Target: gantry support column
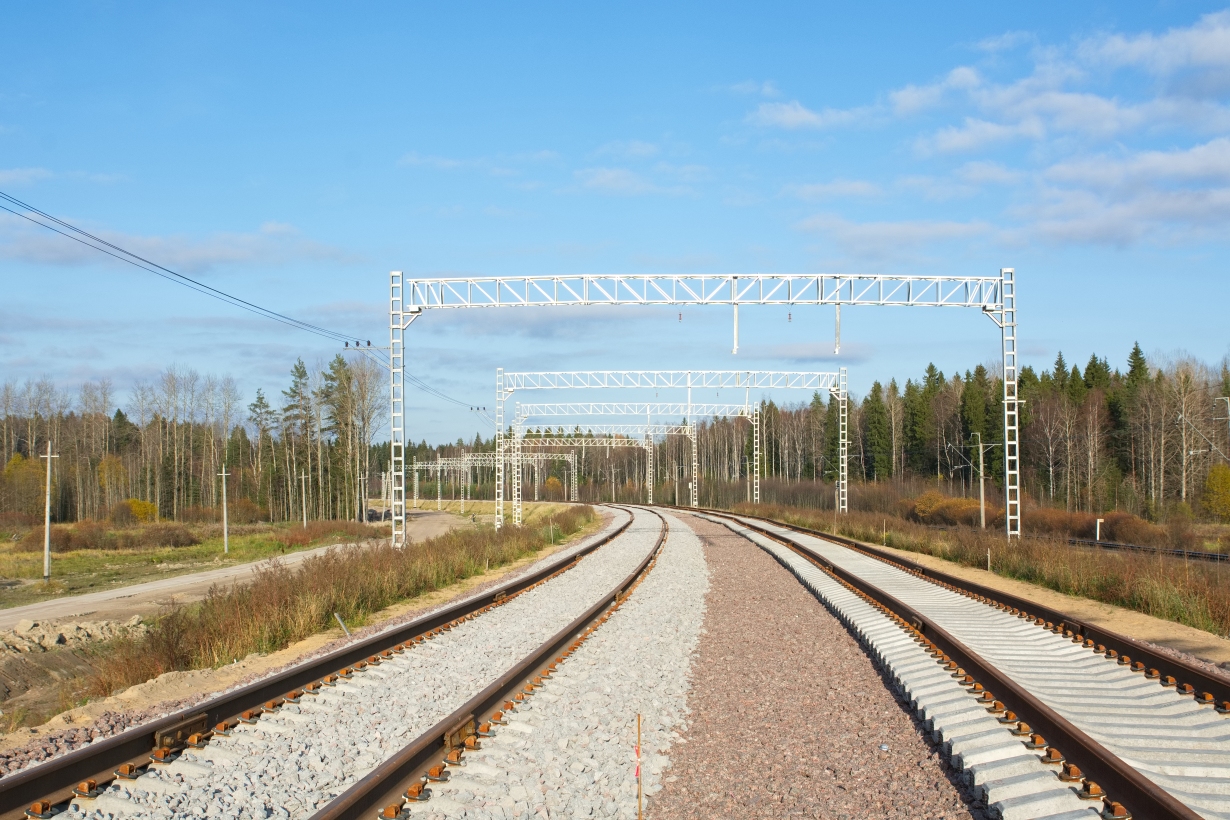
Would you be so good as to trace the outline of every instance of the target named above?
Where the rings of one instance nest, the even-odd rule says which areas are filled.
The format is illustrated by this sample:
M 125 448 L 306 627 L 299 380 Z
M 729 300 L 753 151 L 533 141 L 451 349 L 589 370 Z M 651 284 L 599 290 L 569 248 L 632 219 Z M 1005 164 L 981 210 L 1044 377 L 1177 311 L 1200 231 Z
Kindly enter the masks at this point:
M 847 371 L 843 366 L 839 372 L 838 400 L 839 406 L 839 438 L 838 511 L 843 514 L 848 512 L 848 406 Z
M 1021 512 L 1019 478 L 1019 423 L 1018 374 L 1015 303 L 1015 269 L 1005 268 L 1000 270 L 1001 278 L 1001 300 L 1003 306 L 999 322 L 1002 334 L 1005 479 L 1005 499 L 1006 537 L 1010 540 L 1021 536 Z
M 653 496 L 655 474 L 654 455 L 654 443 L 652 433 L 647 433 L 646 440 L 647 463 L 646 470 L 647 502 L 650 506 L 654 503 Z
M 419 467 L 416 460 L 412 462 L 413 484 L 413 505 L 416 510 L 419 506 Z
M 760 486 L 761 472 L 761 408 L 759 404 L 754 409 L 752 413 L 753 441 L 752 480 L 753 487 L 752 500 L 754 504 L 759 504 L 761 500 L 761 490 Z
M 498 530 L 503 526 L 504 506 L 505 462 L 505 445 L 503 410 L 505 397 L 503 368 L 498 368 L 496 378 L 496 413 L 495 424 L 496 428 L 495 439 L 496 450 L 495 465 L 495 508 L 494 527 Z
M 571 478 L 571 484 L 570 493 L 572 502 L 578 502 L 578 490 L 577 486 L 578 476 L 578 464 L 576 452 L 574 449 L 570 454 Z
M 511 431 L 512 439 L 512 456 L 510 465 L 512 473 L 512 491 L 513 523 L 519 526 L 522 522 L 522 488 L 523 478 L 522 474 L 523 460 L 521 433 L 520 429 L 514 425 Z
M 690 495 L 690 504 L 693 508 L 698 507 L 698 486 L 699 482 L 698 469 L 698 459 L 696 430 L 693 424 L 689 421 L 688 429 L 691 446 L 691 470 Z
M 406 538 L 405 484 L 405 408 L 403 388 L 404 340 L 402 303 L 402 277 L 400 272 L 391 272 L 390 284 L 390 408 L 391 412 L 390 463 L 392 491 L 391 503 L 392 507 L 391 542 L 395 548 L 404 547 Z M 417 494 L 417 478 L 416 474 L 416 498 Z

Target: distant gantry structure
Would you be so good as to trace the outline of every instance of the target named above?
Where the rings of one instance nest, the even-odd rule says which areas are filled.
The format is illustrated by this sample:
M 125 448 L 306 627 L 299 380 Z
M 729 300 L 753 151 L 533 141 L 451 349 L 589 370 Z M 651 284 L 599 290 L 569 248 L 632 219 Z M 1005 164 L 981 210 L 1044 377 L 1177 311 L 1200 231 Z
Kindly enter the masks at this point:
M 425 310 L 523 307 L 613 305 L 730 305 L 734 309 L 735 351 L 738 347 L 738 306 L 743 305 L 833 305 L 839 312 L 841 305 L 959 308 L 976 308 L 992 319 L 1002 332 L 1005 525 L 1008 539 L 1020 536 L 1019 456 L 1015 282 L 1014 268 L 1001 268 L 998 276 L 924 276 L 853 274 L 686 274 L 487 276 L 405 276 L 399 270 L 390 273 L 390 387 L 393 544 L 402 545 L 405 538 L 405 406 L 404 401 L 405 331 Z M 502 419 L 497 421 L 497 435 L 501 434 Z

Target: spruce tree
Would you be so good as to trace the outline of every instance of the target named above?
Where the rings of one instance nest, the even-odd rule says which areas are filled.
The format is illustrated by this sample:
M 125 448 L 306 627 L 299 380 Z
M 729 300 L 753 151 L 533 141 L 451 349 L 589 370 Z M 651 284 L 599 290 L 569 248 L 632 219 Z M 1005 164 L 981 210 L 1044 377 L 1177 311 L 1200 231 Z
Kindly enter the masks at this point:
M 1078 366 L 1074 365 L 1067 381 L 1066 388 L 1067 397 L 1074 406 L 1079 407 L 1083 404 L 1088 391 L 1083 377 Z
M 1056 388 L 1062 391 L 1066 389 L 1069 376 L 1065 359 L 1060 350 L 1055 361 L 1052 373 L 1052 378 Z
M 892 477 L 892 459 L 890 422 L 884 401 L 882 385 L 877 380 L 862 404 L 863 421 L 864 447 L 869 463 L 863 466 L 866 477 L 878 480 L 886 480 Z

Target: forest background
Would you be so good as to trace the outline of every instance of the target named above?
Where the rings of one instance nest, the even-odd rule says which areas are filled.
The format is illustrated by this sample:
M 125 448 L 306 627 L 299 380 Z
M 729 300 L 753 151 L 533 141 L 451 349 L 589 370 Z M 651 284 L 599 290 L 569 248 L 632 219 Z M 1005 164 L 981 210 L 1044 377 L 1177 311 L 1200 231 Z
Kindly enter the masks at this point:
M 387 429 L 387 374 L 366 358 L 337 358 L 326 364 L 293 363 L 285 390 L 242 397 L 234 380 L 172 366 L 150 383 L 138 383 L 121 407 L 109 381 L 85 382 L 74 395 L 47 378 L 0 387 L 0 514 L 9 524 L 33 526 L 43 517 L 46 445 L 53 449 L 52 518 L 58 522 L 106 519 L 121 506 L 160 520 L 211 521 L 219 519 L 224 463 L 232 521 L 282 521 L 310 519 L 357 519 L 370 507 L 381 508 L 390 448 L 372 437 Z M 1093 354 L 1082 368 L 1059 355 L 1050 369 L 1021 371 L 1023 478 L 1028 529 L 1077 532 L 1099 514 L 1118 512 L 1150 522 L 1230 521 L 1230 361 L 1210 366 L 1189 357 L 1149 360 L 1136 345 L 1120 368 Z M 898 513 L 936 524 L 977 523 L 979 443 L 983 446 L 990 524 L 1002 508 L 1002 381 L 995 365 L 946 374 L 932 365 L 916 378 L 878 382 L 850 403 L 850 467 L 853 508 Z M 831 510 L 837 459 L 837 404 L 819 392 L 807 402 L 782 405 L 764 400 L 763 501 Z M 730 506 L 750 498 L 751 430 L 747 419 L 716 418 L 698 423 L 700 498 L 704 505 Z M 583 501 L 646 499 L 645 452 L 637 448 L 587 447 L 580 429 L 550 431 L 577 437 L 579 497 Z M 687 494 L 687 439 L 676 435 L 656 443 L 655 499 L 666 503 Z M 494 497 L 492 469 L 483 467 L 466 478 L 424 471 L 419 493 L 457 498 L 465 481 L 471 499 Z M 408 447 L 407 457 L 421 462 L 494 448 L 494 438 L 476 435 L 473 441 Z M 540 474 L 527 473 L 528 493 L 562 499 L 567 478 L 565 463 L 555 462 Z M 1136 541 L 1152 538 L 1137 527 Z

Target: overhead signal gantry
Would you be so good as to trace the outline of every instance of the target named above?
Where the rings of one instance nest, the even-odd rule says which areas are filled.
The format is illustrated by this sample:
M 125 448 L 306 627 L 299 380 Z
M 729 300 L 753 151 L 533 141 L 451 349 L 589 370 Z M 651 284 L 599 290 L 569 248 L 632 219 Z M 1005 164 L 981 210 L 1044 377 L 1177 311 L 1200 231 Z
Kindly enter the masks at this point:
M 1003 408 L 1005 459 L 1005 525 L 1008 539 L 1020 536 L 1019 458 L 1015 270 L 1001 267 L 998 276 L 921 276 L 854 274 L 688 274 L 489 276 L 405 276 L 399 270 L 390 273 L 391 455 L 394 545 L 404 543 L 405 479 L 405 408 L 404 404 L 405 330 L 426 310 L 547 306 L 630 305 L 731 305 L 734 311 L 736 352 L 738 345 L 738 305 L 833 305 L 839 312 L 841 305 L 976 308 L 992 319 L 1001 331 L 1003 362 Z

